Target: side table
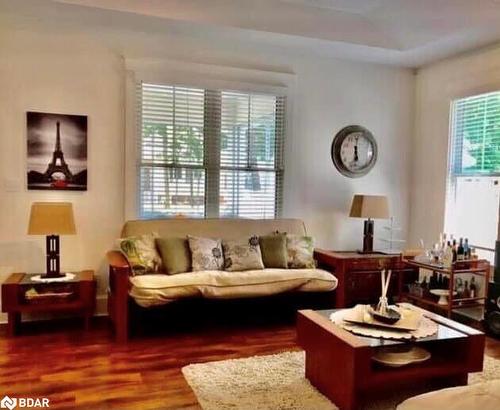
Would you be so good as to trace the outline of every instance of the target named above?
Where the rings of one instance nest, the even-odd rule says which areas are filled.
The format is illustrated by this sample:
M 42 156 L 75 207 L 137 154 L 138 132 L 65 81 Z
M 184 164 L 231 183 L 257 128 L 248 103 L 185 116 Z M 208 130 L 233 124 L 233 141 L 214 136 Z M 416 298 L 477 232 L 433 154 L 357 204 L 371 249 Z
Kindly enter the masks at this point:
M 335 251 L 316 249 L 314 253 L 314 257 L 318 263 L 318 267 L 333 273 L 338 280 L 338 286 L 336 290 L 336 308 L 350 307 L 360 303 L 377 303 L 381 292 L 381 278 L 380 273 L 381 269 L 392 269 L 392 275 L 388 292 L 388 297 L 400 296 L 402 292 L 403 280 L 414 281 L 418 276 L 418 271 L 404 263 L 401 254 L 394 254 L 388 255 L 379 253 L 361 254 L 354 251 Z M 405 271 L 405 275 L 400 274 Z
M 2 285 L 2 311 L 8 313 L 8 336 L 14 336 L 17 332 L 21 319 L 22 313 L 49 312 L 74 313 L 83 316 L 85 330 L 89 328 L 90 320 L 94 313 L 96 301 L 96 282 L 93 271 L 87 270 L 76 273 L 73 279 L 62 282 L 37 282 L 32 280 L 34 274 L 18 273 L 12 273 Z M 26 291 L 33 292 L 33 288 L 41 296 L 34 298 L 27 297 Z

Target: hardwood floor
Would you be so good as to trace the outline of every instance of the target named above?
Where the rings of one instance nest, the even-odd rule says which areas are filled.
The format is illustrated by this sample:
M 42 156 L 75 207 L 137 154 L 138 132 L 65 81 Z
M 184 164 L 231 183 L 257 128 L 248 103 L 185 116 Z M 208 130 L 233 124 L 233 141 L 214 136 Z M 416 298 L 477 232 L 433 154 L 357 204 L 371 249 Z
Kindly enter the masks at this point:
M 16 397 L 49 397 L 52 409 L 198 409 L 196 398 L 182 376 L 181 369 L 186 364 L 267 354 L 298 349 L 294 325 L 278 324 L 263 326 L 216 327 L 172 334 L 143 335 L 124 345 L 115 344 L 105 320 L 101 318 L 92 326 L 92 330 L 86 333 L 82 330 L 80 322 L 72 323 L 42 322 L 24 325 L 23 335 L 6 339 L 5 329 L 0 330 L 0 396 L 7 394 Z M 487 354 L 500 359 L 500 340 L 487 339 Z

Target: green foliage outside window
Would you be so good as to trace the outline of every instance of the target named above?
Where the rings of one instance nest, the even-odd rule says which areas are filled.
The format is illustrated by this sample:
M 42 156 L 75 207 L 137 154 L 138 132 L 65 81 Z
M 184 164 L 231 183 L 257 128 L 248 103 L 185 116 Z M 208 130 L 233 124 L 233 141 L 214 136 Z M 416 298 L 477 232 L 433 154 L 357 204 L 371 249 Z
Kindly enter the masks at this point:
M 453 149 L 455 154 L 453 168 L 456 174 L 490 175 L 500 173 L 500 92 L 496 92 L 458 100 L 454 103 L 454 115 L 455 119 L 454 128 Z

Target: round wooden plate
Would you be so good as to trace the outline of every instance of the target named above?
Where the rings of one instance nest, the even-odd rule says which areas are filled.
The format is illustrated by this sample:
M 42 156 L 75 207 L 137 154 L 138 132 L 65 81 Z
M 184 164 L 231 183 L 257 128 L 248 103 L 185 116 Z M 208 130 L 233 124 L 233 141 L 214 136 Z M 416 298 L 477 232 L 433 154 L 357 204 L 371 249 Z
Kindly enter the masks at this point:
M 431 356 L 430 352 L 420 347 L 413 346 L 408 349 L 395 348 L 379 349 L 376 354 L 372 358 L 373 360 L 386 366 L 393 367 L 399 367 L 428 360 Z

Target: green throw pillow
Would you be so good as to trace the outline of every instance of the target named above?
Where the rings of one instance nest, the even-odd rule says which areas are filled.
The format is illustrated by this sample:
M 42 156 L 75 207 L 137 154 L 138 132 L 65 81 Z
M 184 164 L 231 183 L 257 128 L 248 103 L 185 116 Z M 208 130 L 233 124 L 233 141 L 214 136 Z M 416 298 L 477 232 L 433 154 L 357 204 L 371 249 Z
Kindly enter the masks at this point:
M 308 236 L 293 235 L 287 234 L 286 238 L 287 238 L 288 268 L 307 269 L 311 269 L 316 267 L 315 261 L 313 257 L 314 249 L 314 240 L 312 237 Z
M 286 234 L 277 234 L 262 236 L 259 239 L 260 247 L 262 255 L 263 263 L 266 268 L 288 268 L 287 255 L 286 238 Z
M 156 244 L 162 259 L 163 265 L 167 274 L 172 275 L 174 274 L 183 273 L 191 271 L 191 255 L 188 240 L 185 238 L 170 237 L 172 238 L 156 238 Z
M 157 251 L 155 243 L 156 234 L 152 233 L 139 236 L 123 238 L 118 240 L 118 245 L 121 251 L 125 256 L 131 266 L 134 275 L 148 274 L 161 272 L 162 267 L 161 258 Z

